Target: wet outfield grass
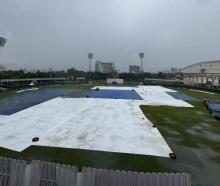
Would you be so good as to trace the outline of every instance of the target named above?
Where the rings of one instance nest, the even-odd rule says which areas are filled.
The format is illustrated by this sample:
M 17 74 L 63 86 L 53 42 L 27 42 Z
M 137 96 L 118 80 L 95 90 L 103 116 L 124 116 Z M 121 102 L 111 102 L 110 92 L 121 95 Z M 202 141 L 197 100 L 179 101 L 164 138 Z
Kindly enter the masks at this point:
M 209 117 L 209 113 L 206 108 L 203 104 L 203 99 L 208 99 L 211 101 L 219 101 L 220 96 L 192 91 L 184 89 L 185 90 L 179 90 L 182 92 L 198 99 L 198 101 L 187 101 L 195 107 L 191 108 L 181 108 L 166 106 L 140 106 L 146 116 L 151 122 L 155 124 L 171 148 L 173 152 L 177 155 L 177 159 L 171 163 L 164 164 L 167 168 L 172 169 L 178 172 L 186 172 L 191 174 L 192 176 L 193 185 L 212 186 L 220 186 L 220 121 Z
M 211 101 L 219 101 L 220 96 L 192 91 L 185 89 L 180 89 L 179 91 L 194 97 L 198 100 L 196 101 L 187 101 L 195 107 L 191 108 L 182 108 L 167 106 L 140 106 L 146 116 L 159 130 L 173 151 L 177 155 L 177 159 L 173 160 L 169 158 L 164 158 L 152 156 L 148 156 L 95 151 L 75 149 L 67 149 L 32 146 L 20 153 L 1 148 L 0 149 L 0 156 L 24 159 L 29 160 L 36 159 L 55 162 L 75 165 L 79 167 L 86 166 L 101 168 L 121 169 L 133 171 L 156 172 L 185 172 L 191 174 L 193 183 L 194 186 L 220 186 L 220 121 L 209 117 L 209 113 L 203 103 L 203 99 L 208 99 Z
M 14 91 L 8 91 L 10 92 L 0 93 L 0 99 L 2 99 L 15 96 L 16 94 L 16 92 Z
M 65 84 L 60 84 L 50 85 L 49 87 L 53 88 L 66 89 L 86 89 L 86 90 L 90 89 L 95 86 L 97 85 L 95 83 L 89 84 L 88 83 L 82 84 L 71 83 L 67 83 Z

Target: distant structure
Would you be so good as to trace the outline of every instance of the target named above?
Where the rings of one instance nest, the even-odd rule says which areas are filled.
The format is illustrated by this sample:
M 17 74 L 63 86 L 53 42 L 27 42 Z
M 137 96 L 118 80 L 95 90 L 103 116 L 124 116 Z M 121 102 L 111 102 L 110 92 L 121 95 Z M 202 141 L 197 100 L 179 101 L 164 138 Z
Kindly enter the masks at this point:
M 129 65 L 129 73 L 140 73 L 141 72 L 140 67 L 141 66 L 135 65 Z
M 186 67 L 182 69 L 184 84 L 192 86 L 203 87 L 210 87 L 219 89 L 220 87 L 220 60 L 215 60 L 217 61 L 210 61 L 197 63 Z
M 177 74 L 178 73 L 178 69 L 176 68 L 171 68 L 170 70 L 171 74 Z
M 86 77 L 78 77 L 74 80 L 76 80 L 76 82 L 86 82 Z
M 0 37 L 0 47 L 4 47 L 6 43 L 6 38 Z
M 166 74 L 170 74 L 170 70 L 163 70 L 162 73 Z
M 168 74 L 176 74 L 180 72 L 180 69 L 171 67 L 169 70 L 163 70 L 163 73 Z
M 107 80 L 107 84 L 123 84 L 124 82 L 124 80 L 119 78 L 108 78 Z
M 64 77 L 62 78 L 28 78 L 12 79 L 1 79 L 0 82 L 1 87 L 10 88 L 8 89 L 12 88 L 16 88 L 28 86 L 36 84 L 38 85 L 42 85 L 46 84 L 46 85 L 54 83 L 59 83 L 63 82 L 67 80 L 68 79 Z
M 2 65 L 0 65 L 0 71 L 5 71 L 7 69 Z
M 116 68 L 113 62 L 104 62 L 97 60 L 95 64 L 95 70 L 96 72 L 107 73 L 113 73 L 117 72 Z

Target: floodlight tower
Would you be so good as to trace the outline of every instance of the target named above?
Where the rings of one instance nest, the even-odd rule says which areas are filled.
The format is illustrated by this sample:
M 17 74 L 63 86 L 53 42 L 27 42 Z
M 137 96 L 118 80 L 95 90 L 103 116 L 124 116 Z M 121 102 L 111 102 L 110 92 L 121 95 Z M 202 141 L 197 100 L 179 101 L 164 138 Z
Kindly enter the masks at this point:
M 6 43 L 6 39 L 0 36 L 0 47 L 4 47 Z M 2 80 L 1 82 L 1 90 L 2 88 Z
M 93 57 L 93 53 L 88 53 L 89 65 L 89 84 L 91 81 L 91 61 Z
M 0 37 L 0 47 L 4 47 L 6 43 L 6 39 L 2 37 Z
M 141 79 L 142 83 L 144 83 L 143 76 L 143 71 L 144 73 L 143 68 L 143 63 L 144 53 L 142 52 L 139 53 L 139 57 L 141 60 L 141 69 L 140 67 L 141 75 Z

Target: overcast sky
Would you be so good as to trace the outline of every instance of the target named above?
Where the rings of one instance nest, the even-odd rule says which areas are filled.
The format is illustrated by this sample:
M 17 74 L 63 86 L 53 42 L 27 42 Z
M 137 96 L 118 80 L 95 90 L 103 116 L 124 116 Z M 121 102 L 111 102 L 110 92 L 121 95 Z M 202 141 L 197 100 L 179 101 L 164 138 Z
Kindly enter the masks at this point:
M 140 52 L 145 52 L 144 67 L 145 71 L 155 71 L 167 69 L 171 67 L 182 67 L 196 62 L 220 59 L 220 0 L 0 0 L 0 35 L 7 37 L 6 47 L 0 49 L 0 63 L 11 68 L 46 69 L 50 68 L 55 69 L 66 69 L 72 67 L 82 70 L 88 70 L 88 65 L 87 52 L 93 52 L 94 56 L 93 63 L 96 60 L 102 60 L 113 61 L 120 71 L 128 71 L 128 64 L 140 64 L 137 53 Z

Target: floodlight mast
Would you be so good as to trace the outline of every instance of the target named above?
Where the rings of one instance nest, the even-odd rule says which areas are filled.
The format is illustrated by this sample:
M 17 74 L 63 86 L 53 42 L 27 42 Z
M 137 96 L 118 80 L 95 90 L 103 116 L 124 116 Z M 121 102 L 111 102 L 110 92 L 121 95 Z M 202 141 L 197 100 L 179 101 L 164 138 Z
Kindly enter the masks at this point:
M 0 36 L 0 47 L 4 47 L 6 43 L 6 38 Z M 1 90 L 2 88 L 2 80 L 1 82 Z
M 140 54 L 139 52 L 139 57 L 141 60 L 141 67 L 140 72 L 141 70 L 140 74 L 141 72 L 141 80 L 144 85 L 143 72 L 144 72 L 143 69 L 143 62 L 144 54 L 142 51 Z
M 93 57 L 93 53 L 88 53 L 89 65 L 89 83 L 91 83 L 91 61 Z
M 4 47 L 6 43 L 6 38 L 0 36 L 0 47 Z

